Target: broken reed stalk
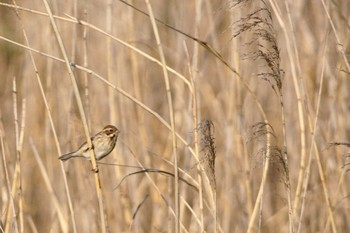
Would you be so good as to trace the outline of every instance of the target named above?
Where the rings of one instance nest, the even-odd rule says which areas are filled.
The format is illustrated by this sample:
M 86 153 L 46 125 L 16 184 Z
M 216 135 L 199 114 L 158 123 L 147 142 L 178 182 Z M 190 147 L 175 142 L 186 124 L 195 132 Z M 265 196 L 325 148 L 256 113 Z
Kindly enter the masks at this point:
M 24 137 L 24 133 L 26 114 L 26 103 L 25 99 L 22 100 L 21 125 L 19 130 L 17 104 L 17 88 L 16 79 L 14 76 L 13 81 L 13 102 L 14 118 L 15 134 L 16 156 L 16 162 L 13 181 L 11 189 L 10 184 L 8 171 L 6 161 L 4 145 L 3 141 L 3 137 L 1 134 L 1 145 L 2 149 L 5 172 L 10 200 L 6 220 L 5 233 L 10 232 L 12 219 L 13 219 L 15 226 L 15 231 L 23 233 L 24 231 L 23 205 L 22 180 L 21 157 L 23 145 Z M 16 211 L 15 202 L 15 193 L 17 193 L 16 196 L 18 196 L 18 211 Z M 16 212 L 18 214 L 18 220 Z
M 7 208 L 7 212 L 6 221 L 5 219 L 6 224 L 4 226 L 1 220 L 0 221 L 0 228 L 1 232 L 5 232 L 5 233 L 9 232 L 10 226 L 11 228 L 12 218 L 14 218 L 15 219 L 14 224 L 15 224 L 14 228 L 16 233 L 18 233 L 18 222 L 15 215 L 16 211 L 14 201 L 14 196 L 11 187 L 9 173 L 7 166 L 7 163 L 5 149 L 5 143 L 4 141 L 5 135 L 2 123 L 2 121 L 0 121 L 0 145 L 4 170 L 7 189 L 9 202 Z
M 21 208 L 23 207 L 22 202 L 22 194 L 21 173 L 21 169 L 19 145 L 18 126 L 17 100 L 16 80 L 14 77 L 13 82 L 13 103 L 14 117 L 15 133 L 16 155 L 16 163 L 13 178 L 12 188 L 10 188 L 8 172 L 7 168 L 6 163 L 5 153 L 3 153 L 3 158 L 7 181 L 8 181 L 8 187 L 9 197 L 10 201 L 7 213 L 5 228 L 5 233 L 8 233 L 12 229 L 11 226 L 12 221 L 14 221 L 14 228 L 17 233 L 23 231 L 23 211 Z M 14 194 L 18 192 L 19 199 L 18 204 L 20 210 L 18 211 L 20 214 L 18 222 L 16 211 Z M 4 150 L 3 142 L 2 140 L 2 147 Z M 11 204 L 11 209 L 10 207 Z
M 18 176 L 19 208 L 19 214 L 20 232 L 23 233 L 24 231 L 23 207 L 23 195 L 22 191 L 21 158 L 23 144 L 24 136 L 25 121 L 26 113 L 26 102 L 24 98 L 22 104 L 21 125 L 21 129 L 19 130 L 18 120 L 17 107 L 17 92 L 16 83 L 16 79 L 14 76 L 13 83 L 13 88 L 14 110 L 14 116 L 16 140 L 16 159 L 18 166 L 17 165 L 18 171 Z

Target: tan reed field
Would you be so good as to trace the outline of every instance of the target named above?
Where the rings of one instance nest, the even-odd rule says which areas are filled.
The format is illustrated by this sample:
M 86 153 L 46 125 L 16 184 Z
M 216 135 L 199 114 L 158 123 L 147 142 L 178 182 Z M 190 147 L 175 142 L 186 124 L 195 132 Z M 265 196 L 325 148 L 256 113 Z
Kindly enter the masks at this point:
M 85 232 L 249 232 L 296 232 L 350 232 L 350 160 L 349 156 L 350 136 L 350 76 L 350 1 L 288 1 L 265 0 L 221 1 L 150 0 L 140 1 L 57 1 L 0 1 L 0 152 L 1 158 L 0 181 L 0 232 Z M 86 141 L 86 148 L 96 148 L 89 139 L 109 124 L 118 127 L 116 146 L 111 154 L 100 160 L 95 159 L 93 150 L 89 150 L 90 160 L 76 157 L 62 162 L 60 156 L 76 150 Z

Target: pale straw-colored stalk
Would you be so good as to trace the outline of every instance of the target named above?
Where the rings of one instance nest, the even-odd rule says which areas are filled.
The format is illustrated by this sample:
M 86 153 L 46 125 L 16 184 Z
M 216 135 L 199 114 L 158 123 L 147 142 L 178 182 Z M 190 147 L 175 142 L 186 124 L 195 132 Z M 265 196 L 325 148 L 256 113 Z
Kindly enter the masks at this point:
M 62 40 L 59 32 L 54 18 L 50 7 L 47 0 L 43 0 L 46 10 L 50 19 L 51 24 L 53 28 L 60 50 L 64 59 L 67 70 L 72 83 L 74 95 L 76 100 L 81 118 L 84 128 L 84 130 L 88 146 L 92 149 L 92 144 L 89 131 L 86 117 L 84 111 L 83 106 L 75 76 L 71 69 L 71 65 L 69 60 Z M 99 204 L 99 208 L 101 224 L 101 232 L 103 233 L 107 232 L 108 227 L 107 225 L 105 213 L 102 193 L 102 189 L 97 165 L 94 153 L 94 150 L 90 150 L 90 157 L 92 165 L 92 170 L 94 171 L 95 185 L 96 190 Z
M 178 233 L 180 232 L 180 215 L 179 194 L 180 196 L 179 189 L 179 180 L 178 163 L 177 144 L 177 140 L 175 128 L 175 120 L 173 108 L 173 103 L 171 89 L 168 74 L 165 56 L 163 50 L 160 38 L 154 16 L 151 4 L 150 4 L 149 0 L 145 0 L 150 18 L 151 23 L 158 48 L 159 53 L 162 67 L 167 95 L 170 122 L 172 137 L 172 143 L 174 163 L 175 187 L 174 185 L 175 201 L 175 218 L 176 216 L 175 225 L 175 232 Z

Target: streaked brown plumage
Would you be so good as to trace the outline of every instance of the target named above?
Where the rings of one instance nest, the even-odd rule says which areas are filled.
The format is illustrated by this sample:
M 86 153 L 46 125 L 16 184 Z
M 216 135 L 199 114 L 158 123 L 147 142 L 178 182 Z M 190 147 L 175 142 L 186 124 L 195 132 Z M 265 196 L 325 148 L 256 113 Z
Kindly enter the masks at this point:
M 116 144 L 118 136 L 120 132 L 115 126 L 111 125 L 108 125 L 104 127 L 102 131 L 96 134 L 95 136 L 91 137 L 92 142 L 92 146 L 94 150 L 95 154 L 96 160 L 100 160 L 110 154 L 111 152 L 114 148 Z M 87 142 L 86 142 L 81 145 L 79 149 L 73 152 L 66 154 L 63 155 L 59 157 L 60 160 L 65 161 L 71 158 L 76 157 L 83 157 L 86 159 L 90 160 L 90 156 L 89 149 Z

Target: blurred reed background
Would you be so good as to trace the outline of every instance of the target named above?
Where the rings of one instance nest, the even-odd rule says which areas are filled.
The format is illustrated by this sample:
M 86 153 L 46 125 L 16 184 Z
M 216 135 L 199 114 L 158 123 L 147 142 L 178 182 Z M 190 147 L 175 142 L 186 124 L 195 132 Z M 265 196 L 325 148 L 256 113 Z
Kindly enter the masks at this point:
M 47 1 L 32 0 L 4 1 L 0 2 L 0 147 L 1 155 L 0 184 L 1 232 L 270 232 L 349 232 L 349 135 L 350 93 L 349 64 L 350 2 L 341 0 L 327 1 L 278 1 L 274 0 L 212 1 L 159 0 L 143 1 Z M 116 125 L 121 131 L 115 150 L 98 165 L 99 173 L 93 174 L 91 163 L 82 159 L 75 159 L 62 163 L 58 157 L 77 148 L 86 138 L 76 93 L 48 14 L 47 3 L 51 10 L 78 86 L 80 100 L 87 120 L 85 124 L 92 136 L 108 124 Z

